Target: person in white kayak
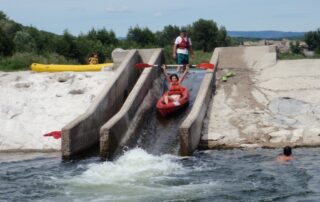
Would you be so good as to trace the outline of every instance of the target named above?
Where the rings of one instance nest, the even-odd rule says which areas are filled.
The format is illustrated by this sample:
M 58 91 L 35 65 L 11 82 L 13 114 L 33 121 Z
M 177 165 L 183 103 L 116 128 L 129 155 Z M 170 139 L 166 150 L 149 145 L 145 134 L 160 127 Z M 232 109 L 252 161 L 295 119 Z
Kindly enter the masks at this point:
M 177 72 L 179 72 L 181 71 L 181 67 L 185 67 L 185 68 L 189 69 L 190 66 L 189 61 L 189 52 L 192 58 L 194 58 L 192 47 L 192 43 L 190 37 L 189 38 L 186 29 L 182 28 L 180 34 L 175 40 L 173 48 L 173 57 L 176 61 L 178 65 Z

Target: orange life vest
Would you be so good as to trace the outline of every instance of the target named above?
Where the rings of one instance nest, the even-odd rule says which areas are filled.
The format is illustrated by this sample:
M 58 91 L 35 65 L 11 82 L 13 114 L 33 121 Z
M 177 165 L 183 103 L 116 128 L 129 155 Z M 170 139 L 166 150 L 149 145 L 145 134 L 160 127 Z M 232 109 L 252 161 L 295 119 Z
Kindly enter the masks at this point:
M 179 94 L 177 95 L 181 94 L 180 95 L 182 94 L 182 90 L 180 85 L 179 82 L 170 82 L 170 87 L 168 93 L 170 95 Z

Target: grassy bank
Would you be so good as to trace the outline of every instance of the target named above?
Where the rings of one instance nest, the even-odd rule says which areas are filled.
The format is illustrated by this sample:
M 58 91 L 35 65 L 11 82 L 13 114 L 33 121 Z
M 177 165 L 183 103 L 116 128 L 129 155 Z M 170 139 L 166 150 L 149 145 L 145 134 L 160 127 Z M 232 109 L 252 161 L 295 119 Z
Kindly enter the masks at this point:
M 64 57 L 55 53 L 49 53 L 45 55 L 38 55 L 34 53 L 15 53 L 13 56 L 9 57 L 0 57 L 0 71 L 11 71 L 30 70 L 30 67 L 32 63 L 55 64 L 77 64 L 79 63 L 75 60 L 68 60 Z M 191 56 L 190 59 L 190 64 L 198 64 L 204 62 L 209 62 L 211 58 L 212 54 L 212 52 L 194 51 L 194 56 L 195 54 L 194 60 Z M 175 62 L 172 57 L 172 51 L 171 47 L 166 47 L 165 49 L 166 61 L 167 64 L 175 64 Z
M 194 52 L 194 58 L 190 57 L 189 60 L 190 64 L 197 64 L 205 62 L 209 62 L 213 53 L 213 51 L 211 52 L 206 52 L 197 50 L 195 51 Z M 172 47 L 166 47 L 164 48 L 166 60 L 167 65 L 168 64 L 176 64 L 176 62 L 172 57 Z
M 277 56 L 279 60 L 289 60 L 304 59 L 320 59 L 320 54 L 316 54 L 312 57 L 307 57 L 302 54 L 286 53 L 278 53 Z
M 64 57 L 55 53 L 51 53 L 43 55 L 38 55 L 34 53 L 15 53 L 13 56 L 9 57 L 0 57 L 0 71 L 13 71 L 26 70 L 30 70 L 30 67 L 32 63 L 36 63 L 55 64 L 77 64 L 77 61 L 73 60 L 68 60 Z

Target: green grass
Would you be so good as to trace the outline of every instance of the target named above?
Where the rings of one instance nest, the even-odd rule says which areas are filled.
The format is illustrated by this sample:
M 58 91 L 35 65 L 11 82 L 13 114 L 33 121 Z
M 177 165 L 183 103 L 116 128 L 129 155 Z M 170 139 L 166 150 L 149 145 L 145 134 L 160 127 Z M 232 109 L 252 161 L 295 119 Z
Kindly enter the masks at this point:
M 320 59 L 320 54 L 316 54 L 312 57 L 306 57 L 302 54 L 285 53 L 280 53 L 278 54 L 277 55 L 278 59 L 281 60 L 289 60 L 304 59 Z
M 189 60 L 190 64 L 197 64 L 205 62 L 210 62 L 211 57 L 213 53 L 213 52 L 195 51 L 194 52 L 194 60 L 190 55 Z M 176 62 L 172 57 L 172 47 L 167 46 L 167 47 L 164 48 L 165 56 L 166 60 L 166 64 L 175 64 Z
M 55 53 L 48 53 L 43 55 L 39 55 L 35 53 L 15 53 L 13 56 L 9 57 L 0 57 L 0 71 L 11 71 L 30 70 L 30 67 L 32 63 L 55 64 L 78 64 L 78 62 L 74 60 L 68 60 L 64 57 Z M 213 53 L 213 52 L 194 51 L 194 60 L 191 56 L 190 59 L 190 64 L 197 64 L 205 62 L 209 62 Z M 166 63 L 169 64 L 175 64 L 175 60 L 172 57 L 172 47 L 167 45 L 164 49 L 165 53 Z
M 208 52 L 198 51 L 194 51 L 194 58 L 193 60 L 190 56 L 190 63 L 193 64 L 197 64 L 202 63 L 204 62 L 209 63 L 212 56 L 213 52 Z
M 278 54 L 277 55 L 278 59 L 283 60 L 290 60 L 299 59 L 303 59 L 307 58 L 305 56 L 301 54 L 285 53 L 280 53 Z
M 0 57 L 0 71 L 14 71 L 25 70 L 29 70 L 32 63 L 56 64 L 77 64 L 79 63 L 73 60 L 68 60 L 66 59 L 62 56 L 55 53 L 51 53 L 44 55 L 38 55 L 35 53 L 15 53 L 13 56 L 9 57 Z

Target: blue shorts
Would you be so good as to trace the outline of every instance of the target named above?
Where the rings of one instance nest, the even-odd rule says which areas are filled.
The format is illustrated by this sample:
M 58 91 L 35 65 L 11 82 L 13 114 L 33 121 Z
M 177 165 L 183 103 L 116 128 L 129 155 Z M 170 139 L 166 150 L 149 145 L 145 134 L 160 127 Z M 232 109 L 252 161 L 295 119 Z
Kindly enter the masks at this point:
M 183 64 L 181 65 L 189 64 L 189 55 L 187 54 L 183 54 L 177 53 L 177 64 Z

